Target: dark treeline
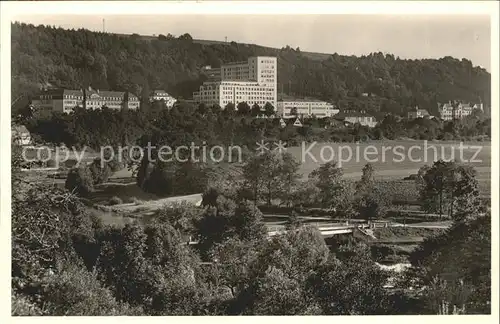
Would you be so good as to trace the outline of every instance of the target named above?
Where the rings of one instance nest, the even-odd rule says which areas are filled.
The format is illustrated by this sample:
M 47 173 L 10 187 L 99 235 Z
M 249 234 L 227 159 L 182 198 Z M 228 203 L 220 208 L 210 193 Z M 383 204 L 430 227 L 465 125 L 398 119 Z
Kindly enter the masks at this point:
M 278 91 L 300 97 L 310 96 L 333 102 L 342 109 L 351 108 L 363 109 L 372 112 L 404 114 L 410 106 L 418 105 L 433 114 L 437 113 L 437 103 L 456 99 L 464 101 L 478 102 L 480 97 L 486 105 L 490 105 L 490 73 L 479 67 L 474 67 L 470 60 L 447 57 L 439 59 L 405 60 L 397 58 L 390 54 L 375 53 L 360 57 L 333 54 L 325 60 L 289 47 L 275 49 L 232 42 L 207 45 L 198 43 L 187 34 L 178 37 L 166 36 L 156 38 L 145 38 L 138 35 L 122 36 L 85 30 L 66 30 L 59 28 L 13 23 L 12 28 L 12 100 L 22 95 L 30 96 L 38 92 L 41 86 L 76 88 L 91 86 L 96 89 L 127 90 L 142 97 L 153 89 L 165 89 L 176 97 L 189 98 L 205 78 L 200 73 L 200 67 L 207 65 L 218 67 L 225 62 L 242 61 L 253 55 L 270 55 L 278 57 Z
M 222 144 L 246 146 L 251 149 L 259 140 L 274 141 L 284 141 L 289 146 L 299 145 L 301 141 L 346 142 L 410 138 L 418 140 L 488 140 L 491 135 L 491 120 L 479 111 L 461 120 L 451 121 L 442 121 L 438 119 L 421 118 L 413 120 L 401 119 L 392 115 L 385 116 L 376 127 L 372 128 L 358 124 L 345 125 L 331 118 L 311 118 L 303 121 L 303 127 L 293 127 L 294 118 L 287 120 L 287 127 L 281 127 L 278 119 L 255 118 L 249 113 L 244 114 L 233 107 L 222 109 L 218 106 L 208 107 L 201 105 L 197 107 L 181 101 L 170 110 L 166 109 L 154 112 L 134 111 L 117 111 L 105 108 L 97 110 L 76 109 L 72 114 L 55 113 L 45 118 L 30 115 L 29 110 L 16 121 L 26 125 L 35 141 L 81 147 L 85 146 L 98 150 L 104 145 L 117 146 L 137 145 L 146 146 L 149 141 L 153 145 L 168 145 L 174 148 L 179 145 L 188 145 L 192 142 L 209 146 Z

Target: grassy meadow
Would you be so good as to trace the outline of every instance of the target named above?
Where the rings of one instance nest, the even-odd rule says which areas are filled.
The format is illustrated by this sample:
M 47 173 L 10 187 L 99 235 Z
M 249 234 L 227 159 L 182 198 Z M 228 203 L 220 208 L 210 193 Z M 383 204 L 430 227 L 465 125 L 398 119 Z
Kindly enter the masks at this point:
M 453 149 L 456 158 L 460 158 L 459 144 L 448 142 L 427 142 L 427 158 L 423 152 L 426 147 L 424 141 L 408 141 L 381 141 L 366 143 L 316 143 L 309 151 L 316 161 L 308 155 L 304 155 L 303 151 L 307 149 L 310 144 L 306 144 L 304 149 L 300 147 L 290 147 L 286 149 L 301 163 L 299 172 L 306 178 L 309 173 L 331 158 L 331 151 L 334 152 L 333 160 L 339 161 L 340 157 L 337 152 L 342 152 L 342 166 L 345 180 L 356 181 L 361 177 L 363 166 L 369 162 L 374 166 L 376 180 L 383 186 L 389 188 L 396 201 L 402 201 L 413 205 L 418 199 L 418 193 L 414 181 L 406 181 L 402 179 L 415 173 L 424 165 L 432 165 L 434 158 L 433 149 L 428 147 L 435 146 L 439 157 L 450 158 Z M 93 204 L 102 206 L 98 213 L 104 212 L 111 223 L 118 221 L 115 216 L 129 214 L 134 214 L 134 218 L 140 215 L 153 212 L 163 206 L 179 199 L 173 198 L 164 198 L 142 191 L 135 183 L 135 179 L 129 170 L 124 169 L 115 173 L 107 183 L 97 185 L 94 192 L 90 198 Z M 489 196 L 491 180 L 491 142 L 479 142 L 463 144 L 471 146 L 481 146 L 481 150 L 475 158 L 479 162 L 464 162 L 472 166 L 476 169 L 482 196 Z M 476 148 L 464 149 L 463 160 L 470 160 L 475 154 Z M 190 195 L 182 197 L 176 197 L 189 201 L 197 202 L 201 199 L 201 195 Z M 64 179 L 45 179 L 64 187 Z M 230 172 L 227 166 L 221 165 L 218 172 Z M 121 202 L 113 206 L 108 202 L 115 197 Z M 95 152 L 89 152 L 89 156 L 84 156 L 87 160 L 95 157 Z M 321 151 L 324 146 L 324 157 L 328 160 L 322 160 Z M 348 150 L 352 151 L 352 158 L 348 159 Z M 412 150 L 411 160 L 408 152 Z M 396 152 L 394 147 L 399 147 Z M 368 152 L 365 157 L 363 152 Z
M 341 166 L 344 171 L 344 178 L 356 178 L 361 176 L 361 171 L 364 165 L 369 162 L 373 165 L 377 178 L 390 179 L 400 179 L 417 172 L 419 168 L 425 165 L 432 165 L 433 161 L 440 158 L 449 159 L 454 156 L 456 160 L 460 161 L 460 152 L 459 143 L 453 142 L 429 142 L 408 140 L 402 141 L 388 141 L 376 141 L 365 143 L 316 143 L 309 151 L 316 161 L 309 155 L 305 153 L 311 144 L 305 144 L 304 149 L 300 147 L 291 147 L 286 149 L 301 163 L 301 173 L 307 175 L 322 164 L 331 159 L 333 150 L 333 160 L 338 161 L 342 158 Z M 474 167 L 478 173 L 478 179 L 490 179 L 491 153 L 491 142 L 477 142 L 475 143 L 463 143 L 464 146 L 474 146 L 481 147 L 479 153 L 474 157 L 478 148 L 463 148 L 463 163 Z M 322 149 L 325 160 L 320 159 Z M 432 148 L 436 148 L 437 156 Z M 349 159 L 349 151 L 353 153 Z

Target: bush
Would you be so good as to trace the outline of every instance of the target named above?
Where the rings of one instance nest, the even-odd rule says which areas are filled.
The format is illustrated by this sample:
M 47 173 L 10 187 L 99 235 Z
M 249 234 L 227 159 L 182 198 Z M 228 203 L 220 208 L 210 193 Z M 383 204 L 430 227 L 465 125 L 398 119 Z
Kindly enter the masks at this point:
M 114 196 L 110 199 L 109 204 L 110 205 L 116 205 L 121 204 L 123 203 L 122 199 L 116 196 Z
M 93 163 L 91 164 L 89 168 L 92 175 L 94 185 L 97 184 L 105 183 L 112 174 L 112 170 L 111 169 L 106 162 L 104 165 L 101 165 L 101 160 L 99 159 L 95 159 Z
M 47 168 L 52 168 L 56 167 L 57 164 L 55 160 L 51 159 L 52 160 L 48 160 L 46 163 Z
M 76 166 L 77 162 L 75 159 L 69 159 L 64 162 L 64 165 L 68 168 L 72 168 Z
M 172 166 L 165 163 L 161 163 L 159 162 L 155 164 L 151 163 L 145 159 L 144 159 L 139 167 L 137 175 L 137 183 L 144 191 L 149 193 L 153 193 L 160 196 L 167 196 L 173 193 L 174 181 L 174 174 L 175 170 Z
M 13 293 L 11 299 L 11 316 L 39 316 L 43 314 L 40 308 L 34 303 L 26 297 L 22 295 L 16 294 L 18 293 Z
M 113 160 L 107 163 L 112 172 L 116 172 L 119 171 L 125 167 L 126 165 L 125 163 L 116 161 L 117 160 Z
M 84 196 L 88 195 L 94 191 L 94 182 L 91 171 L 86 166 L 84 167 L 74 168 L 69 171 L 65 184 L 65 188 L 72 192 L 74 192 L 79 195 Z
M 44 307 L 49 315 L 58 316 L 99 316 L 122 315 L 139 315 L 142 313 L 140 309 L 132 308 L 128 304 L 118 302 L 114 297 L 111 291 L 101 285 L 95 274 L 89 272 L 81 266 L 71 264 L 68 262 L 55 271 L 55 273 L 47 276 L 43 281 L 41 295 L 44 302 Z

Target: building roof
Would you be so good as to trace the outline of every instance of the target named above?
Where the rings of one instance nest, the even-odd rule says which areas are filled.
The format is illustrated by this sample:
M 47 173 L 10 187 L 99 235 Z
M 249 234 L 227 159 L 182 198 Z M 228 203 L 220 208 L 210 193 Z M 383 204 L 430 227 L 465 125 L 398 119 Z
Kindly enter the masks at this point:
M 154 90 L 152 94 L 155 95 L 172 96 L 169 93 L 164 90 Z
M 285 98 L 283 99 L 279 99 L 276 101 L 281 102 L 321 102 L 330 103 L 318 99 L 310 98 L 309 99 L 305 98 Z
M 352 117 L 375 117 L 363 111 L 342 111 L 332 117 L 339 119 L 347 118 Z
M 126 92 L 120 91 L 94 90 L 86 90 L 87 97 L 94 95 L 105 98 L 112 97 L 123 97 Z M 73 89 L 64 89 L 48 89 L 39 95 L 45 94 L 58 95 L 64 95 L 83 96 L 83 90 L 81 89 L 77 90 Z M 129 92 L 128 94 L 129 98 L 134 99 L 139 99 L 135 95 Z
M 281 102 L 325 102 L 327 101 L 320 100 L 316 98 L 307 97 L 299 98 L 294 97 L 283 94 L 281 94 L 279 99 L 276 101 Z M 328 103 L 330 103 L 330 102 L 326 102 Z
M 458 103 L 458 107 L 456 108 L 471 109 L 475 107 L 478 107 L 478 104 L 464 103 Z M 447 103 L 441 104 L 439 108 L 442 109 L 453 109 L 453 106 L 451 102 Z
M 221 67 L 225 66 L 238 65 L 244 64 L 248 64 L 248 61 L 240 61 L 236 62 L 233 62 L 223 63 L 222 62 Z

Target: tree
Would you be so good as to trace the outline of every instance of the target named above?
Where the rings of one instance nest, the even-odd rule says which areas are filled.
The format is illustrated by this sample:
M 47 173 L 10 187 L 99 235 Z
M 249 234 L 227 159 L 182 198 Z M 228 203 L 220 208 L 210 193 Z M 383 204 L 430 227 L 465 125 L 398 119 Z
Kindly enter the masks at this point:
M 219 104 L 215 104 L 210 107 L 213 114 L 214 113 L 216 115 L 221 114 L 219 113 L 223 110 L 222 109 Z
M 481 212 L 481 204 L 479 195 L 478 182 L 476 178 L 476 172 L 471 166 L 460 166 L 454 176 L 454 188 L 452 193 L 453 197 L 450 213 L 451 218 L 456 221 L 461 221 L 471 217 L 474 217 Z
M 110 167 L 107 163 L 103 163 L 104 165 L 101 164 L 101 162 L 100 158 L 96 158 L 89 167 L 90 172 L 92 176 L 93 182 L 94 185 L 99 184 L 105 183 L 113 173 Z
M 248 115 L 250 113 L 250 109 L 251 109 L 247 102 L 241 102 L 239 104 L 238 102 L 237 108 L 238 114 L 243 115 Z
M 342 176 L 343 172 L 341 168 L 337 167 L 337 163 L 333 161 L 321 165 L 318 169 L 313 170 L 309 176 L 314 181 L 320 192 L 320 198 L 319 196 L 320 203 L 324 206 L 334 209 L 337 207 L 340 202 L 339 198 L 346 198 L 339 195 L 342 190 L 343 183 L 342 180 Z
M 279 166 L 279 178 L 280 182 L 279 186 L 280 192 L 279 196 L 281 200 L 285 205 L 290 206 L 293 200 L 292 196 L 293 189 L 297 184 L 300 177 L 299 172 L 300 167 L 300 163 L 294 159 L 294 158 L 290 153 L 286 152 L 287 153 L 282 154 L 282 162 Z
M 197 111 L 199 114 L 204 115 L 208 110 L 208 109 L 204 103 L 200 103 L 198 106 Z
M 231 237 L 224 241 L 215 245 L 209 253 L 214 263 L 217 279 L 217 283 L 226 286 L 230 289 L 232 297 L 236 297 L 238 293 L 247 287 L 251 282 L 251 264 L 257 259 L 257 242 L 246 241 L 233 237 Z
M 311 227 L 304 226 L 294 231 L 289 231 L 282 235 L 278 235 L 262 242 L 256 260 L 251 264 L 252 275 L 249 281 L 249 285 L 238 294 L 233 307 L 236 313 L 249 314 L 284 314 L 288 315 L 297 314 L 319 314 L 315 301 L 305 288 L 305 279 L 318 267 L 327 261 L 329 252 L 324 240 L 318 230 Z
M 479 196 L 477 180 L 475 178 L 475 172 L 472 168 L 459 165 L 454 162 L 447 162 L 439 160 L 426 170 L 421 179 L 420 194 L 424 209 L 429 212 L 438 211 L 441 218 L 445 212 L 453 219 L 459 220 L 465 216 L 464 212 L 472 208 L 470 211 L 478 212 L 479 204 Z M 455 214 L 455 205 L 460 205 L 458 215 Z M 420 173 L 424 173 L 423 169 Z
M 121 229 L 109 228 L 102 233 L 100 238 L 101 246 L 101 255 L 96 269 L 102 281 L 111 287 L 117 299 L 125 301 L 132 305 L 141 305 L 147 315 L 182 314 L 190 314 L 196 306 L 197 301 L 201 299 L 196 288 L 197 280 L 196 270 L 199 261 L 183 243 L 182 235 L 169 224 L 163 223 L 153 223 L 146 226 L 128 225 Z
M 307 286 L 316 297 L 324 315 L 359 315 L 366 314 L 379 315 L 391 313 L 392 309 L 388 296 L 383 287 L 387 279 L 387 275 L 380 270 L 370 258 L 368 247 L 356 246 L 353 248 L 349 248 L 343 247 L 343 252 L 349 256 L 344 258 L 339 261 L 334 259 L 325 264 L 320 266 L 315 272 L 311 274 L 307 280 Z
M 186 202 L 177 202 L 171 205 L 165 206 L 152 215 L 144 217 L 144 223 L 153 223 L 168 224 L 178 231 L 183 234 L 194 234 L 194 224 L 198 221 L 201 216 L 200 211 L 194 206 Z
M 369 163 L 368 163 L 363 167 L 362 171 L 362 175 L 361 179 L 358 183 L 358 189 L 364 187 L 372 187 L 374 184 L 374 170 L 373 166 Z
M 321 234 L 318 229 L 311 226 L 303 226 L 294 231 L 287 231 L 286 234 L 273 236 L 263 248 L 260 254 L 256 270 L 259 274 L 264 274 L 270 267 L 274 267 L 283 271 L 287 277 L 303 280 L 317 267 L 327 262 L 329 254 L 329 250 Z
M 206 254 L 215 244 L 220 243 L 230 238 L 235 238 L 247 242 L 258 241 L 263 239 L 266 235 L 266 231 L 262 220 L 263 216 L 259 209 L 252 203 L 248 201 L 240 201 L 237 206 L 232 200 L 227 199 L 222 196 L 218 196 L 216 207 L 207 207 L 202 216 L 195 224 L 196 231 L 199 237 L 199 245 Z
M 261 164 L 262 158 L 259 156 L 252 156 L 245 164 L 243 167 L 243 176 L 248 187 L 253 197 L 254 204 L 257 205 L 260 194 L 263 181 L 262 174 L 263 169 Z
M 164 99 L 160 99 L 162 100 L 153 100 L 150 105 L 150 107 L 151 111 L 156 112 L 161 112 L 166 110 L 167 108 L 167 106 Z
M 225 113 L 229 115 L 233 115 L 235 111 L 235 105 L 233 103 L 229 103 L 225 106 L 224 111 Z
M 255 117 L 259 115 L 260 115 L 261 111 L 261 108 L 260 107 L 256 102 L 253 106 L 252 104 L 251 110 L 250 112 L 251 116 Z
M 263 216 L 259 209 L 250 201 L 245 200 L 241 201 L 236 209 L 233 217 L 231 223 L 232 228 L 233 226 L 233 233 L 239 238 L 244 241 L 259 241 L 265 238 L 267 234 L 267 232 L 263 222 Z
M 355 204 L 357 207 L 358 214 L 365 219 L 370 220 L 379 218 L 383 217 L 386 213 L 388 208 L 391 204 L 390 199 L 385 192 L 374 186 L 373 189 L 369 191 L 364 190 L 358 193 L 355 199 Z
M 355 203 L 359 215 L 368 220 L 380 218 L 384 216 L 391 203 L 391 197 L 387 194 L 389 193 L 379 186 L 375 186 L 374 175 L 374 169 L 372 165 L 368 163 L 363 167 L 361 180 L 356 185 L 356 194 Z
M 271 103 L 267 102 L 266 103 L 264 106 L 265 115 L 268 117 L 272 116 L 275 112 L 275 108 L 274 107 Z
M 175 180 L 175 172 L 176 166 L 171 163 L 158 161 L 155 163 L 150 163 L 145 155 L 139 166 L 139 169 L 136 176 L 138 186 L 147 192 L 165 196 L 173 193 Z
M 254 300 L 250 313 L 256 315 L 319 315 L 319 310 L 315 303 L 311 302 L 306 293 L 302 287 L 301 282 L 296 279 L 288 277 L 282 270 L 271 266 L 266 271 L 264 275 L 256 279 L 255 288 L 252 292 Z
M 193 41 L 193 39 L 189 33 L 186 33 L 178 37 L 179 40 L 183 40 L 191 42 Z
M 70 191 L 83 196 L 87 196 L 94 191 L 94 181 L 91 170 L 86 166 L 74 168 L 69 171 L 66 180 L 65 184 L 65 188 Z
M 119 303 L 113 296 L 111 291 L 106 288 L 102 287 L 98 279 L 95 274 L 89 272 L 81 266 L 73 264 L 61 264 L 54 274 L 45 276 L 42 280 L 41 285 L 43 287 L 41 293 L 44 303 L 44 309 L 47 315 L 56 316 L 83 316 L 136 315 L 143 315 L 140 307 L 131 307 L 126 303 Z
M 289 216 L 285 225 L 287 230 L 294 230 L 298 228 L 302 225 L 302 222 L 299 217 L 295 210 L 293 210 Z
M 491 313 L 491 215 L 487 213 L 481 216 L 476 214 L 464 217 L 464 221 L 455 222 L 449 229 L 438 235 L 427 237 L 410 255 L 409 259 L 415 271 L 408 273 L 415 288 L 423 287 L 422 299 L 426 307 L 425 312 L 429 314 L 446 313 L 451 312 L 455 308 L 466 314 L 480 314 Z
M 293 206 L 314 206 L 318 203 L 320 195 L 320 190 L 316 185 L 315 181 L 311 180 L 305 181 L 300 181 L 294 185 L 291 189 L 286 195 L 290 201 Z
M 273 151 L 267 151 L 262 154 L 252 156 L 243 167 L 243 175 L 247 185 L 253 194 L 255 204 L 260 197 L 264 198 L 268 205 L 272 204 L 273 199 L 277 198 L 281 198 L 285 203 L 289 204 L 290 200 L 290 192 L 298 178 L 299 163 L 288 153 L 283 154 Z

